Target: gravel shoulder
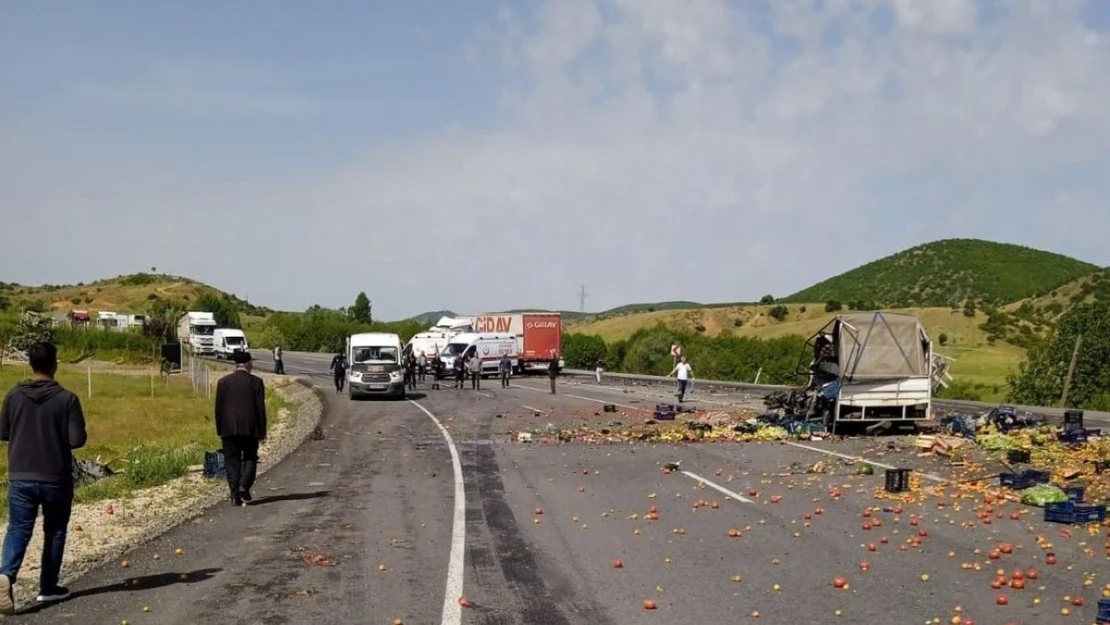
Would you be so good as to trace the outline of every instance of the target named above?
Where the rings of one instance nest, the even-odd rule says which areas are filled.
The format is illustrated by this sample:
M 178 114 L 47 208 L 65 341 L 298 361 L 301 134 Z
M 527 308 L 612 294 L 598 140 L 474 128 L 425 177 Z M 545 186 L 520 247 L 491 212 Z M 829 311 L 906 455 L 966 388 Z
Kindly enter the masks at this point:
M 121 556 L 136 547 L 203 513 L 205 509 L 224 500 L 226 484 L 223 480 L 206 480 L 199 472 L 191 474 L 157 487 L 137 492 L 130 497 L 73 505 L 62 575 L 62 583 L 68 583 L 95 568 Z M 289 377 L 255 372 L 292 406 L 275 417 L 267 442 L 260 450 L 259 475 L 265 473 L 296 449 L 318 426 L 323 414 L 323 404 L 313 389 Z M 42 520 L 40 516 L 20 574 L 20 582 L 16 588 L 17 604 L 33 600 L 38 588 L 37 582 L 42 550 Z M 0 528 L 0 535 L 8 529 L 5 522 Z

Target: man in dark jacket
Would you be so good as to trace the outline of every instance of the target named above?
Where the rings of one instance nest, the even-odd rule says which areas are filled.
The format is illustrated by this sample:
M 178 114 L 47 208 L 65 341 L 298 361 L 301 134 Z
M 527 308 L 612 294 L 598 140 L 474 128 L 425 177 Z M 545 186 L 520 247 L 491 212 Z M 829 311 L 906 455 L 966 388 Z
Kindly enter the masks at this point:
M 9 474 L 9 523 L 3 546 L 0 568 L 0 614 L 11 615 L 15 610 L 12 586 L 16 582 L 41 506 L 43 513 L 44 548 L 40 573 L 39 602 L 59 601 L 69 597 L 69 590 L 58 585 L 74 494 L 72 450 L 85 446 L 87 435 L 83 412 L 79 399 L 54 380 L 57 367 L 57 349 L 50 343 L 33 345 L 27 352 L 33 374 L 31 380 L 20 383 L 7 394 L 0 409 L 0 440 L 8 442 Z
M 337 393 L 342 393 L 346 378 L 347 363 L 345 354 L 341 352 L 333 357 L 330 368 L 334 376 L 334 381 Z
M 253 499 L 250 491 L 256 479 L 259 445 L 266 440 L 267 426 L 264 383 L 261 378 L 251 373 L 252 367 L 250 352 L 241 351 L 234 354 L 236 370 L 220 379 L 216 387 L 215 418 L 217 433 L 222 441 L 226 475 L 230 490 L 230 498 L 233 505 L 240 506 Z

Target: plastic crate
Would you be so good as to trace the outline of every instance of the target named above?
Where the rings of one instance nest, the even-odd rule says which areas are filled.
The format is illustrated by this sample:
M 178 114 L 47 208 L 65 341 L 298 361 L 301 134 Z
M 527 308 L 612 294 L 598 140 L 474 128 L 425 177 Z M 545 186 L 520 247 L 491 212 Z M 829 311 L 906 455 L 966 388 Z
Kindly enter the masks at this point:
M 1070 501 L 1068 502 L 1049 503 L 1044 506 L 1044 521 L 1049 522 L 1072 524 L 1101 523 L 1106 519 L 1106 505 L 1081 505 Z
M 1097 606 L 1097 611 L 1096 622 L 1100 624 L 1110 624 L 1110 599 L 1099 599 Z
M 1068 486 L 1063 489 L 1070 502 L 1081 504 L 1084 500 L 1086 487 L 1081 485 L 1074 486 Z
M 1013 464 L 1028 463 L 1031 461 L 1031 454 L 1030 450 L 1009 450 L 1007 453 L 1007 458 L 1008 462 Z
M 1040 471 L 1032 469 L 1028 469 L 1019 474 L 1015 473 L 1001 473 L 999 476 L 1001 486 L 1008 487 L 1015 490 L 1022 490 L 1037 484 L 1049 483 L 1050 475 L 1047 471 Z
M 910 490 L 910 475 L 913 469 L 889 469 L 885 471 L 885 483 L 884 487 L 887 492 L 894 493 L 906 492 Z
M 1063 427 L 1065 432 L 1082 431 L 1083 429 L 1084 412 L 1081 410 L 1065 410 L 1064 415 Z
M 1087 442 L 1088 438 L 1086 430 L 1076 430 L 1072 431 L 1066 431 L 1058 435 L 1058 440 L 1063 443 L 1074 444 L 1082 444 Z
M 675 420 L 676 414 L 674 411 L 664 411 L 656 410 L 653 414 L 653 418 L 658 421 L 671 421 Z
M 226 477 L 226 471 L 224 457 L 221 450 L 216 452 L 205 452 L 204 457 L 204 462 L 203 475 L 207 478 L 222 478 Z

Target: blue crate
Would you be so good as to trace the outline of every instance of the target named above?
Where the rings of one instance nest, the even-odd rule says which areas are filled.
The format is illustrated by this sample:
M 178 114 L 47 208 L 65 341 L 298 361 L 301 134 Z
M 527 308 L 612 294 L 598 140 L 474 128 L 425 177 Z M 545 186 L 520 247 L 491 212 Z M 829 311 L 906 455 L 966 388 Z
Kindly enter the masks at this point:
M 1110 624 L 1110 599 L 1100 599 L 1097 605 L 1098 609 L 1097 611 L 1096 622 L 1100 624 Z
M 1088 435 L 1086 430 L 1077 430 L 1075 431 L 1059 433 L 1058 440 L 1063 443 L 1076 444 L 1081 444 L 1086 443 L 1088 439 Z
M 1069 502 L 1047 503 L 1044 509 L 1045 513 L 1044 520 L 1048 522 L 1071 524 L 1081 524 L 1101 522 L 1105 521 L 1106 515 L 1106 505 L 1080 505 L 1070 501 Z
M 1015 490 L 1022 490 L 1037 484 L 1049 483 L 1050 475 L 1047 471 L 1040 471 L 1032 469 L 1028 469 L 1020 474 L 1014 473 L 1001 473 L 999 476 L 1001 486 L 1008 487 Z
M 1086 487 L 1081 485 L 1069 486 L 1063 489 L 1068 498 L 1069 501 L 1075 503 L 1083 503 L 1085 496 L 1085 491 Z
M 216 452 L 205 452 L 204 457 L 204 465 L 203 474 L 205 478 L 226 478 L 226 471 L 224 457 L 221 450 Z

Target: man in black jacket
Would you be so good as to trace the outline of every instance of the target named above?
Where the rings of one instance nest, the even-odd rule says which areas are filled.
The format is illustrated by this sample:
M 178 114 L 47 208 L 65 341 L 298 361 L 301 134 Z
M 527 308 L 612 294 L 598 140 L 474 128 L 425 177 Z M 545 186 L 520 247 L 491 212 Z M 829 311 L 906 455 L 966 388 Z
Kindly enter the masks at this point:
M 79 399 L 54 380 L 57 367 L 57 348 L 48 342 L 31 346 L 27 353 L 34 376 L 10 390 L 0 408 L 0 440 L 8 442 L 9 474 L 9 523 L 3 546 L 0 568 L 0 614 L 12 615 L 15 609 L 12 587 L 16 580 L 35 526 L 39 507 L 43 512 L 44 549 L 41 566 L 39 603 L 59 601 L 69 597 L 69 590 L 58 585 L 74 494 L 72 450 L 85 446 L 87 435 L 83 412 Z
M 236 370 L 220 379 L 216 387 L 215 418 L 217 433 L 222 441 L 226 474 L 230 490 L 230 499 L 233 505 L 240 506 L 252 500 L 250 490 L 256 480 L 259 444 L 265 441 L 267 433 L 267 423 L 264 383 L 261 378 L 251 373 L 252 368 L 250 352 L 241 351 L 234 354 Z
M 347 363 L 345 354 L 341 352 L 333 357 L 330 368 L 334 376 L 334 381 L 337 393 L 342 393 L 346 379 Z

